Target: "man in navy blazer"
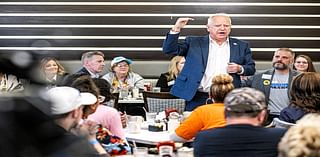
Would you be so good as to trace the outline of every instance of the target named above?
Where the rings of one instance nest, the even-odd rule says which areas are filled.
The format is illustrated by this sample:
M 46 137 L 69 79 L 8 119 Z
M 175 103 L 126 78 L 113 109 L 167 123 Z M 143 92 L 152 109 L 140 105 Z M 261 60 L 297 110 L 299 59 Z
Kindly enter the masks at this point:
M 248 43 L 234 38 L 230 38 L 229 35 L 231 31 L 231 20 L 229 16 L 225 14 L 216 14 L 208 18 L 207 29 L 210 35 L 202 36 L 187 36 L 183 42 L 179 42 L 179 35 L 182 28 L 190 21 L 195 19 L 189 18 L 179 18 L 172 29 L 167 35 L 163 45 L 163 52 L 167 54 L 185 56 L 186 61 L 183 69 L 177 78 L 174 85 L 171 90 L 170 93 L 187 101 L 186 110 L 191 111 L 198 106 L 205 104 L 208 98 L 208 92 L 210 91 L 211 81 L 214 75 L 221 73 L 229 73 L 233 78 L 233 83 L 235 87 L 240 87 L 240 75 L 253 75 L 255 72 L 255 64 L 252 58 L 252 54 Z
M 105 65 L 104 60 L 104 56 L 103 52 L 99 51 L 88 51 L 90 52 L 86 52 L 82 55 L 81 60 L 83 66 L 80 70 L 75 73 L 77 74 L 90 75 L 92 79 L 93 78 L 100 78 L 100 73 L 103 72 L 104 67 Z

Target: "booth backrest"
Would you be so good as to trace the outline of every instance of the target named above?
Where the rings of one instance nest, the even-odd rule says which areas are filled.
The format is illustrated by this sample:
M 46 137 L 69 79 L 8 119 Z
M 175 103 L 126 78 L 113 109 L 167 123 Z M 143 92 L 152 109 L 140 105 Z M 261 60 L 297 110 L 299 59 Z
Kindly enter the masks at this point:
M 146 79 L 151 79 L 151 80 L 150 81 L 154 83 L 156 81 L 152 80 L 153 79 L 155 79 L 159 77 L 161 73 L 167 72 L 168 70 L 169 61 L 134 61 L 132 65 L 132 71 L 137 73 L 139 74 Z M 73 61 L 61 61 L 62 65 L 66 68 L 69 73 L 73 73 L 77 71 L 81 68 L 81 62 L 72 60 Z M 271 68 L 271 62 L 269 61 L 260 61 L 256 62 L 256 67 L 257 71 L 259 71 Z M 105 65 L 105 69 L 104 73 L 111 70 L 110 69 L 110 60 L 108 60 Z M 316 62 L 315 64 L 317 71 L 320 71 L 320 62 Z

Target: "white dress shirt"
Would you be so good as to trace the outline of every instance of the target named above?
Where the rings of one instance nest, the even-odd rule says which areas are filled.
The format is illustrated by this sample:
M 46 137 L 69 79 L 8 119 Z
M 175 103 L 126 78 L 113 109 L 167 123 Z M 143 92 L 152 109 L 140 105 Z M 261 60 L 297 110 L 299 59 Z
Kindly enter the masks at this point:
M 208 60 L 207 63 L 205 73 L 202 79 L 198 90 L 202 92 L 208 92 L 210 91 L 210 87 L 212 83 L 212 79 L 215 75 L 222 74 L 227 74 L 227 68 L 230 58 L 230 52 L 229 39 L 228 39 L 220 45 L 209 36 L 209 41 L 210 39 L 209 46 Z

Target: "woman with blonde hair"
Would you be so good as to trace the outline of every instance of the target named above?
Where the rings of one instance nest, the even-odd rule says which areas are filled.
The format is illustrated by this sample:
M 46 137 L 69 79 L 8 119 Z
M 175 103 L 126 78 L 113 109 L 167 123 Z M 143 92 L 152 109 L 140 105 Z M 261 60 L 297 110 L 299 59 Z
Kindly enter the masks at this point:
M 291 127 L 285 134 L 281 140 L 279 144 L 278 149 L 279 152 L 278 157 L 320 157 L 320 123 L 320 114 L 311 113 L 306 115 L 302 118 L 298 120 L 296 125 Z
M 181 71 L 183 67 L 185 62 L 185 58 L 182 56 L 176 56 L 171 59 L 170 64 L 168 70 L 168 72 L 161 74 L 157 82 L 156 87 L 160 87 L 161 88 L 161 92 L 169 92 L 171 88 L 175 81 L 175 80 Z
M 64 78 L 67 74 L 65 71 L 64 67 L 62 66 L 56 58 L 50 57 L 45 57 L 47 58 L 43 58 L 40 63 L 40 74 L 43 81 L 50 86 L 55 86 L 59 84 Z
M 234 89 L 233 82 L 232 84 L 233 79 L 230 75 L 226 74 L 220 74 L 213 77 L 212 84 L 210 88 L 209 96 L 214 103 L 210 104 L 203 105 L 196 108 L 187 119 L 182 122 L 172 135 L 170 135 L 171 140 L 182 142 L 184 142 L 193 138 L 200 131 L 212 128 L 221 127 L 226 125 L 226 122 L 224 112 L 224 99 L 228 93 Z

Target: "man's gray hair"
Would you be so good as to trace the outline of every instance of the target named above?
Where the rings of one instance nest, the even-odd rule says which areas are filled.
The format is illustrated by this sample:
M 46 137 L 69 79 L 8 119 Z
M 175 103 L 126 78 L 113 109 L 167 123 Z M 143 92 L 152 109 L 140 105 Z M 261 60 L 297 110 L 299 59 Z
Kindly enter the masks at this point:
M 93 57 L 91 56 L 97 55 L 102 56 L 104 59 L 104 55 L 103 52 L 99 51 L 90 51 L 83 53 L 81 59 L 82 64 L 84 64 L 84 61 L 88 59 L 91 59 Z
M 275 53 L 279 51 L 285 51 L 290 52 L 293 58 L 294 58 L 295 54 L 295 52 L 293 50 L 289 48 L 283 47 L 284 48 L 280 48 L 275 51 Z
M 228 17 L 230 22 L 230 24 L 232 24 L 231 21 L 232 23 L 230 16 L 228 14 L 224 13 L 215 13 L 217 14 L 213 14 L 208 17 L 207 24 L 209 25 L 212 21 L 213 18 L 217 16 L 219 16 Z

